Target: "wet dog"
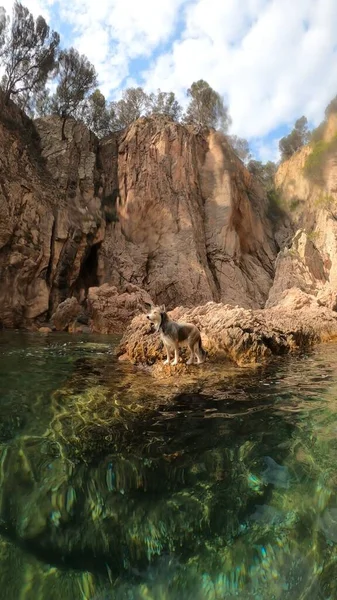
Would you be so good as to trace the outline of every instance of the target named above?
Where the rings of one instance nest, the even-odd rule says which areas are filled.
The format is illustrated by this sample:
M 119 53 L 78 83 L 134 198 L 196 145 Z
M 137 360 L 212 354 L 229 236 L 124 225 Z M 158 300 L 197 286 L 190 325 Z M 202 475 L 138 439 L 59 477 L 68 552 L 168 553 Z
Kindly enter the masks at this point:
M 159 332 L 167 354 L 167 360 L 163 363 L 169 365 L 171 360 L 170 353 L 174 349 L 174 360 L 171 365 L 177 365 L 179 358 L 179 344 L 183 343 L 187 343 L 190 351 L 190 357 L 186 364 L 193 364 L 197 359 L 197 363 L 203 363 L 206 357 L 206 353 L 202 346 L 201 337 L 199 330 L 195 325 L 191 324 L 178 323 L 170 319 L 165 310 L 165 306 L 155 306 L 147 305 L 149 312 L 146 318 L 155 326 L 155 330 Z

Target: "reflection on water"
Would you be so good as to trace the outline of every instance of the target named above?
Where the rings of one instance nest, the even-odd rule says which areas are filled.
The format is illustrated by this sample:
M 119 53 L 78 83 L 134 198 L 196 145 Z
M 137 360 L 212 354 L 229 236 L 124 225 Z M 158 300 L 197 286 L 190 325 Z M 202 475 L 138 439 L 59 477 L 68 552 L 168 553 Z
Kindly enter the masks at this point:
M 211 377 L 202 377 L 189 394 L 176 382 L 156 385 L 149 375 L 114 361 L 112 349 L 117 340 L 111 337 L 2 333 L 0 339 L 0 581 L 3 598 L 10 600 L 145 600 L 292 599 L 337 600 L 337 346 L 324 346 L 310 354 L 280 361 L 268 367 L 252 371 L 207 364 Z

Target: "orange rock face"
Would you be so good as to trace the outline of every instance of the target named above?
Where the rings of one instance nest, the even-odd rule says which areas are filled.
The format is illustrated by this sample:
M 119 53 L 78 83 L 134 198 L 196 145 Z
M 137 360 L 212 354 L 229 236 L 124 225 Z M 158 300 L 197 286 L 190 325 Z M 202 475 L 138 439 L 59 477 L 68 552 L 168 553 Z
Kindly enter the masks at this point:
M 89 289 L 88 298 L 88 311 L 90 318 L 90 326 L 92 331 L 107 334 L 114 333 L 118 334 L 123 333 L 134 316 L 145 311 L 145 304 L 151 303 L 152 301 L 148 293 L 134 285 L 130 284 L 125 285 L 123 290 L 118 291 L 116 287 L 105 284 L 99 287 Z
M 1 165 L 0 210 L 0 325 L 7 327 L 21 327 L 47 321 L 58 305 L 81 287 L 82 268 L 92 247 L 102 239 L 105 225 L 101 209 L 101 200 L 95 197 L 92 182 L 96 153 L 97 142 L 84 126 L 70 121 L 67 132 L 68 141 L 62 143 L 60 135 L 60 123 L 51 117 L 34 123 L 20 114 L 16 106 L 12 105 L 2 113 L 0 124 Z
M 39 119 L 33 124 L 12 104 L 0 123 L 0 138 L 2 149 L 2 183 L 0 191 L 0 325 L 7 327 L 38 326 L 48 321 L 61 302 L 73 296 L 81 303 L 87 298 L 89 288 L 107 284 L 123 292 L 123 285 L 132 284 L 144 289 L 156 303 L 165 302 L 170 309 L 180 303 L 191 307 L 211 300 L 235 303 L 247 308 L 263 307 L 272 283 L 276 247 L 267 213 L 266 195 L 234 154 L 223 137 L 216 133 L 196 134 L 187 128 L 160 117 L 141 119 L 121 134 L 99 141 L 81 124 L 69 119 L 66 128 L 66 141 L 61 140 L 61 121 L 54 117 Z
M 137 120 L 120 138 L 117 147 L 114 139 L 101 143 L 100 154 L 105 180 L 105 197 L 116 197 L 118 221 L 109 223 L 100 252 L 99 260 L 102 279 L 118 286 L 125 279 L 147 290 L 156 303 L 165 302 L 170 309 L 179 304 L 191 306 L 213 300 L 236 303 L 248 308 L 263 306 L 272 282 L 276 247 L 267 215 L 267 201 L 263 191 L 230 149 L 224 137 L 213 132 L 205 136 L 195 134 L 184 127 L 161 117 Z M 116 160 L 114 175 L 106 176 Z

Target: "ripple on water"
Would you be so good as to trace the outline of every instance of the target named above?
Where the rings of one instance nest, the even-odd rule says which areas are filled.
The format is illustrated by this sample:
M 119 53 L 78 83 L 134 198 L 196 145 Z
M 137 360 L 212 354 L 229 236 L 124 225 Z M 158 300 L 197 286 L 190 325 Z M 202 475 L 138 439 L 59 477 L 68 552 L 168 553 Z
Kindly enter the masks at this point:
M 311 354 L 277 361 L 269 367 L 252 371 L 214 367 L 214 377 L 193 385 L 193 393 L 156 383 L 146 374 L 113 361 L 113 348 L 116 338 L 54 335 L 6 334 L 0 338 L 0 584 L 7 600 L 22 599 L 154 600 L 283 599 L 305 598 L 311 600 L 337 598 L 337 495 L 336 438 L 337 346 L 321 347 Z

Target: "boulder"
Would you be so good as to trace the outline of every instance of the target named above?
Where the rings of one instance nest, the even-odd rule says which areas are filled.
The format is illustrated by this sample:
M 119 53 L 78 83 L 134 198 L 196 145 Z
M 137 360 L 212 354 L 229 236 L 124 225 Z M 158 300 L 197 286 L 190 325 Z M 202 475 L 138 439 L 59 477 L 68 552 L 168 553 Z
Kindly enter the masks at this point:
M 105 284 L 99 287 L 94 287 L 89 289 L 87 303 L 91 330 L 95 332 L 107 334 L 112 333 L 123 333 L 134 316 L 145 311 L 145 305 L 152 302 L 151 298 L 147 292 L 132 284 L 126 284 L 120 291 L 116 287 Z
M 212 302 L 192 309 L 180 307 L 168 314 L 176 321 L 193 323 L 200 329 L 204 346 L 210 356 L 218 360 L 228 358 L 240 366 L 261 364 L 275 356 L 306 349 L 319 341 L 327 341 L 337 338 L 337 314 L 328 308 L 320 306 L 314 297 L 296 289 L 284 291 L 279 305 L 274 308 L 254 311 Z M 117 352 L 120 359 L 128 360 L 134 364 L 145 365 L 156 365 L 152 370 L 153 375 L 164 370 L 168 373 L 176 369 L 190 369 L 185 365 L 158 368 L 158 361 L 165 357 L 159 335 L 153 332 L 151 325 L 144 316 L 136 316 L 123 336 Z M 192 369 L 198 368 L 197 364 Z
M 66 331 L 71 328 L 78 318 L 82 310 L 81 306 L 75 297 L 72 297 L 59 304 L 55 312 L 52 316 L 51 321 L 54 327 L 58 331 Z

